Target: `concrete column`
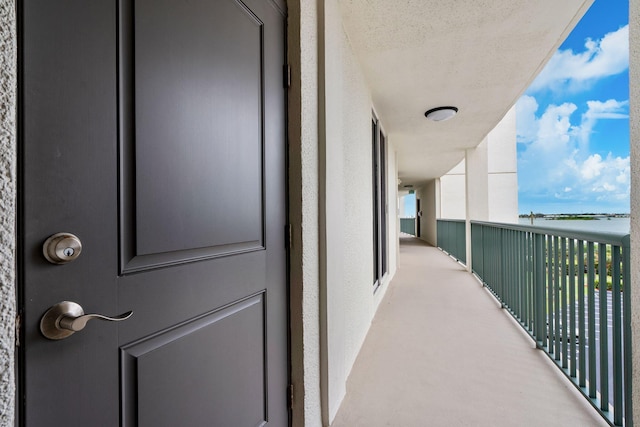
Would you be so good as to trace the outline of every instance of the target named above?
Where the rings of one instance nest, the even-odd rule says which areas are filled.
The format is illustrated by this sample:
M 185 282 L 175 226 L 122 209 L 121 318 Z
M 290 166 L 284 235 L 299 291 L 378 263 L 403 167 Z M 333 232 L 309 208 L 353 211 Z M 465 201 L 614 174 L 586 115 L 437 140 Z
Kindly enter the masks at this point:
M 442 179 L 438 178 L 435 181 L 435 192 L 436 190 L 435 199 L 435 210 L 436 220 L 442 218 L 442 203 L 441 196 L 442 198 L 441 189 L 441 180 Z
M 631 292 L 631 300 L 632 354 L 633 376 L 632 384 L 633 408 L 633 423 L 640 426 L 640 290 L 639 286 L 640 282 L 640 0 L 630 0 L 629 24 L 630 72 L 629 78 L 630 100 L 630 140 L 631 162 L 631 284 L 630 289 L 624 289 Z
M 487 138 L 488 170 L 488 196 L 489 204 L 488 209 L 490 221 L 495 222 L 518 223 L 518 194 L 517 167 L 516 114 L 514 105 L 493 130 L 489 134 Z
M 489 216 L 488 195 L 488 169 L 487 140 L 486 138 L 476 147 L 471 149 L 467 149 L 465 153 L 465 175 L 466 223 L 466 258 L 467 269 L 470 273 L 472 264 L 471 253 L 471 220 L 487 221 Z
M 405 197 L 409 194 L 403 194 L 399 196 L 399 216 L 400 218 L 404 218 L 406 217 L 405 208 Z
M 439 218 L 446 219 L 455 219 L 464 220 L 466 217 L 466 180 L 465 175 L 466 166 L 464 158 L 453 168 L 446 174 L 439 179 L 440 195 L 439 199 L 440 203 L 439 212 Z
M 420 232 L 421 236 L 420 238 L 430 244 L 436 246 L 437 244 L 437 208 L 439 204 L 436 180 L 431 180 L 421 187 L 419 191 L 421 202 L 421 209 L 423 213 L 422 217 L 420 218 L 421 228 Z

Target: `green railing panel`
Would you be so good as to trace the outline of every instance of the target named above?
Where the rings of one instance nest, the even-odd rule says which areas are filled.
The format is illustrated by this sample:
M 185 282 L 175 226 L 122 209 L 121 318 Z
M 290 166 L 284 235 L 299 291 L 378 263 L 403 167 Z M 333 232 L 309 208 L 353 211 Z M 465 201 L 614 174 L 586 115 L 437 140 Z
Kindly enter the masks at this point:
M 502 305 L 521 325 L 576 386 L 611 425 L 632 427 L 630 295 L 629 234 L 568 231 L 530 226 L 471 221 L 472 270 Z M 452 221 L 438 221 L 438 246 L 450 253 Z
M 463 263 L 466 263 L 466 228 L 464 220 L 437 220 L 437 246 L 444 251 L 456 259 Z
M 401 232 L 412 235 L 416 236 L 416 223 L 415 218 L 400 218 L 400 226 Z

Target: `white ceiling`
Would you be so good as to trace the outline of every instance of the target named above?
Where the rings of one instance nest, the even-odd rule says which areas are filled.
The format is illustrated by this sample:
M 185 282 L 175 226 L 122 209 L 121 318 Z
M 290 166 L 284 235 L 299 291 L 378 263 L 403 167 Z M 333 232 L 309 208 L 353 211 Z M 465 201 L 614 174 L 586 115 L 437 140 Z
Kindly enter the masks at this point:
M 402 184 L 418 184 L 443 175 L 464 157 L 464 149 L 477 146 L 514 104 L 589 7 L 593 0 L 339 0 L 343 16 L 345 29 L 371 89 L 375 109 L 398 152 L 399 174 Z M 447 122 L 431 122 L 424 117 L 425 110 L 442 105 L 453 105 L 459 108 L 459 114 Z

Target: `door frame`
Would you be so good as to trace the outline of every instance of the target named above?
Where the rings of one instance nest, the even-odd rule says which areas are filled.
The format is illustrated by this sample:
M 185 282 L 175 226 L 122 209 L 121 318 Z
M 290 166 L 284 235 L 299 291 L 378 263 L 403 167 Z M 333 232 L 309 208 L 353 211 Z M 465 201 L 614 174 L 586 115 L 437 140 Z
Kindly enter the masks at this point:
M 416 227 L 415 234 L 416 232 L 416 237 L 419 238 L 421 237 L 421 222 L 422 212 L 421 203 L 421 199 L 420 199 L 416 197 Z

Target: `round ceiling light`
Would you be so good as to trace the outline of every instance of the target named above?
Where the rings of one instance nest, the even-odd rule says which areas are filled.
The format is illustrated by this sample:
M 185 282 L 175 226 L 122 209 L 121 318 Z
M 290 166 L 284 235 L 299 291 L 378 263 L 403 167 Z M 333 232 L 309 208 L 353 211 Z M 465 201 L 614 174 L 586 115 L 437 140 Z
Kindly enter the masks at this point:
M 444 106 L 442 107 L 437 107 L 429 110 L 425 112 L 425 116 L 430 120 L 435 121 L 444 121 L 450 119 L 454 117 L 458 111 L 458 107 L 448 106 Z

